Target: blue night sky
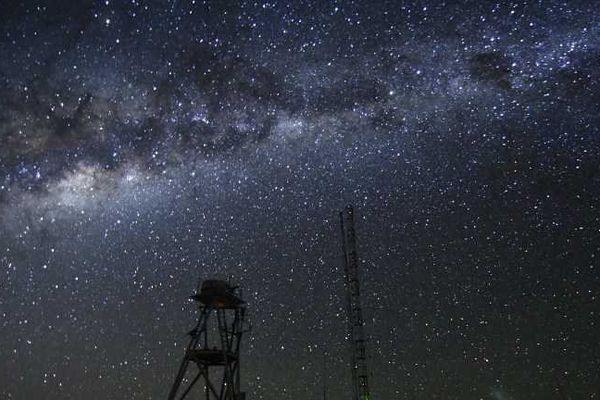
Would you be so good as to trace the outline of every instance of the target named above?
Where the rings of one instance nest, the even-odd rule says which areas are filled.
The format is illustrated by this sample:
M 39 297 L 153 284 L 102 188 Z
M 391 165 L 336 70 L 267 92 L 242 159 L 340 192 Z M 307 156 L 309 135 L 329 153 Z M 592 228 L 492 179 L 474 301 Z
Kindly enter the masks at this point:
M 232 0 L 110 1 L 11 0 L 0 3 L 0 399 L 166 399 L 197 314 L 189 299 L 199 279 L 230 279 L 242 287 L 253 329 L 242 343 L 242 385 L 250 400 L 321 399 L 325 357 L 329 400 L 350 398 L 350 354 L 346 330 L 344 278 L 338 212 L 347 204 L 355 205 L 363 305 L 373 400 L 413 399 L 532 400 L 598 399 L 600 395 L 599 294 L 600 278 L 600 7 L 597 1 L 236 1 Z

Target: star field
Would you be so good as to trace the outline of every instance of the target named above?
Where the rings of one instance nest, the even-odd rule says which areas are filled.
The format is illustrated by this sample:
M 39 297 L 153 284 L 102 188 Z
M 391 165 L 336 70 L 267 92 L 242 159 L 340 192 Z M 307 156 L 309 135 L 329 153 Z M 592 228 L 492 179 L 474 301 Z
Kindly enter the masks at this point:
M 166 399 L 194 322 L 194 306 L 188 299 L 199 279 L 230 279 L 242 288 L 252 326 L 242 345 L 242 385 L 249 399 L 323 398 L 324 357 L 328 399 L 336 400 L 350 397 L 350 371 L 338 213 L 347 203 L 355 206 L 372 399 L 597 399 L 600 395 L 599 299 L 600 200 L 600 9 L 595 1 L 480 2 L 334 1 L 32 1 L 0 3 L 0 399 Z

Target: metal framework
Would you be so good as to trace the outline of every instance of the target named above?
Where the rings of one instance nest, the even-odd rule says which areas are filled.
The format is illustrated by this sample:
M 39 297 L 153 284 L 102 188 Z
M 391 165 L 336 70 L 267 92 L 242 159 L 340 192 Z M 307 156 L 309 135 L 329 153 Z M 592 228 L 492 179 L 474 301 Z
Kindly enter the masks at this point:
M 242 334 L 246 331 L 244 325 L 245 311 L 244 302 L 236 293 L 236 288 L 221 280 L 205 280 L 191 298 L 199 303 L 199 317 L 195 327 L 188 333 L 191 337 L 182 362 L 168 397 L 169 400 L 180 400 L 186 398 L 203 398 L 207 400 L 244 400 L 245 395 L 240 389 L 240 346 Z
M 348 330 L 351 346 L 351 359 L 353 390 L 353 400 L 369 400 L 370 396 L 366 355 L 366 341 L 364 333 L 364 322 L 362 314 L 358 269 L 359 263 L 356 248 L 356 238 L 354 224 L 354 211 L 352 206 L 347 206 L 340 214 L 340 219 L 343 242 L 344 265 L 345 273 L 345 280 L 347 295 Z

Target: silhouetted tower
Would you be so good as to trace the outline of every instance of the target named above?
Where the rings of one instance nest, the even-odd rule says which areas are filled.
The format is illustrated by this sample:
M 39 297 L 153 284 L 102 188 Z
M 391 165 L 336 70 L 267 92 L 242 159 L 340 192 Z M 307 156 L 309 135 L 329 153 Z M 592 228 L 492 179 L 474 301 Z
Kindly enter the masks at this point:
M 362 314 L 358 270 L 359 263 L 356 248 L 356 238 L 354 224 L 354 211 L 352 206 L 348 206 L 340 214 L 341 228 L 342 232 L 343 244 L 345 280 L 347 295 L 348 331 L 351 344 L 351 359 L 353 390 L 353 400 L 369 400 L 370 396 L 368 380 L 368 373 L 366 361 L 366 341 L 364 333 L 364 322 Z
M 189 332 L 191 339 L 186 349 L 183 360 L 169 395 L 168 400 L 184 399 L 192 392 L 194 398 L 203 398 L 207 400 L 242 400 L 246 397 L 240 390 L 240 359 L 239 355 L 241 339 L 244 332 L 245 303 L 236 293 L 236 288 L 221 280 L 205 280 L 191 298 L 199 303 L 200 314 L 196 325 L 193 330 Z

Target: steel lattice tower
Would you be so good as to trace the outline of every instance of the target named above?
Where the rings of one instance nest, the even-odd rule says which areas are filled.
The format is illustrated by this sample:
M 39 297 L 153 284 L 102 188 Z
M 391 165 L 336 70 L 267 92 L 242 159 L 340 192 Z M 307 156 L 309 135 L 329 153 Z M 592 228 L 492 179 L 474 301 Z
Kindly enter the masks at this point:
M 340 214 L 341 229 L 342 233 L 346 290 L 347 294 L 348 331 L 351 345 L 351 359 L 353 390 L 354 400 L 369 400 L 370 396 L 368 380 L 368 372 L 366 360 L 366 341 L 364 333 L 364 322 L 362 314 L 358 269 L 359 263 L 356 248 L 356 238 L 354 224 L 354 211 L 352 206 L 347 206 Z
M 230 286 L 227 282 L 218 280 L 205 280 L 195 295 L 190 297 L 199 303 L 200 314 L 196 325 L 189 334 L 191 338 L 185 352 L 184 357 L 169 395 L 168 400 L 185 399 L 190 393 L 195 398 L 203 398 L 207 400 L 242 400 L 246 397 L 240 390 L 240 358 L 239 354 L 242 335 L 245 331 L 244 325 L 245 311 L 244 302 L 236 293 L 236 287 Z

